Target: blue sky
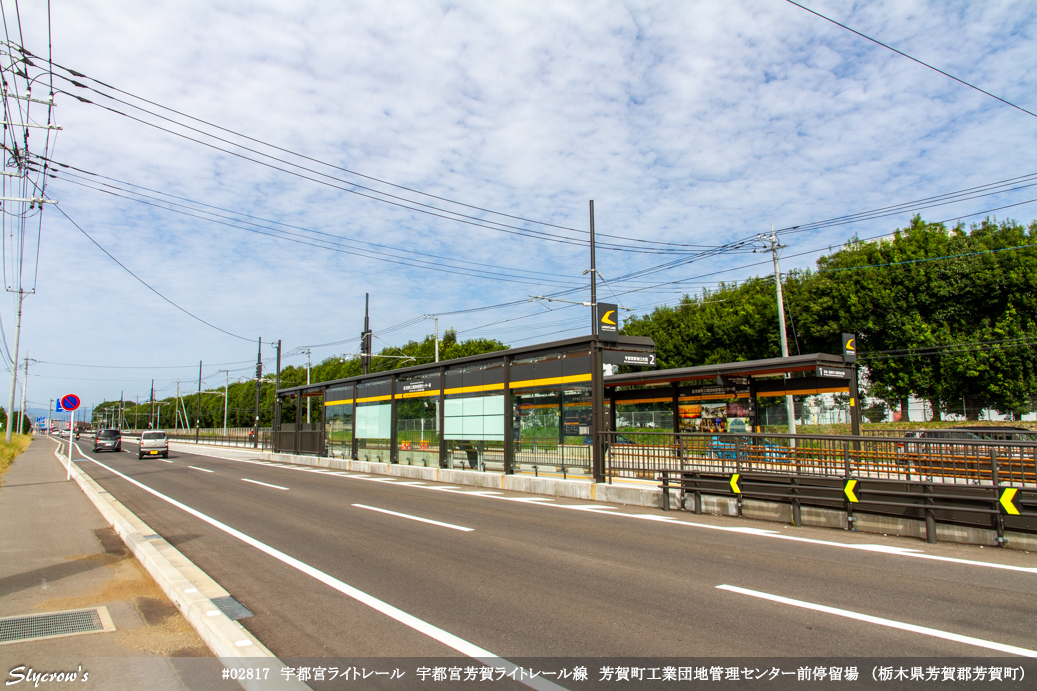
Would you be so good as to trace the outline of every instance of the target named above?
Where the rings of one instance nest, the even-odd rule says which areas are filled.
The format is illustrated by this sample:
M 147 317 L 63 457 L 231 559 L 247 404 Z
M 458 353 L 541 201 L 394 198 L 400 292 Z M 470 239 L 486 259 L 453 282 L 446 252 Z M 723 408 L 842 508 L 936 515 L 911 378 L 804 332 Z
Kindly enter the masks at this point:
M 148 206 L 84 187 L 69 175 L 51 181 L 48 192 L 102 246 L 170 299 L 241 340 L 196 322 L 144 289 L 51 208 L 43 216 L 37 292 L 26 299 L 21 354 L 31 358 L 28 398 L 36 404 L 74 390 L 90 405 L 121 395 L 146 397 L 152 376 L 162 396 L 193 380 L 203 359 L 207 386 L 250 374 L 257 337 L 283 340 L 285 349 L 356 339 L 362 325 L 364 292 L 370 292 L 376 347 L 418 339 L 433 330 L 431 320 L 392 330 L 412 318 L 516 301 L 562 288 L 587 287 L 587 200 L 595 199 L 597 233 L 658 242 L 716 246 L 768 231 L 941 194 L 1035 172 L 1032 153 L 1037 120 L 877 46 L 785 2 L 450 2 L 347 3 L 55 2 L 52 7 L 54 61 L 127 92 L 315 159 L 422 192 L 579 231 L 529 224 L 467 208 L 471 216 L 563 236 L 578 244 L 552 242 L 444 220 L 295 177 L 183 139 L 59 94 L 57 162 L 240 214 L 336 236 L 336 242 L 377 243 L 391 259 L 450 257 L 481 276 L 456 275 L 297 244 Z M 808 6 L 1028 109 L 1037 110 L 1034 6 L 1021 2 L 905 2 L 839 3 L 826 0 Z M 716 284 L 768 271 L 766 256 L 734 251 L 598 290 L 640 312 Z M 442 316 L 440 327 L 523 345 L 587 332 L 586 307 L 553 310 L 528 302 L 506 308 Z M 910 219 L 904 215 L 787 236 L 782 268 L 809 267 L 831 244 L 889 233 Z M 606 280 L 669 261 L 676 256 L 600 250 L 597 267 Z M 926 220 L 944 220 L 1035 198 L 1031 188 L 923 211 Z M 46 54 L 46 5 L 24 3 L 21 20 L 29 50 Z M 307 162 L 321 173 L 454 211 L 463 208 Z M 352 342 L 312 349 L 314 362 L 358 347 Z M 1027 222 L 1037 217 L 1037 203 L 996 213 Z M 13 349 L 13 299 L 0 306 L 9 348 Z M 630 247 L 663 245 L 603 238 Z

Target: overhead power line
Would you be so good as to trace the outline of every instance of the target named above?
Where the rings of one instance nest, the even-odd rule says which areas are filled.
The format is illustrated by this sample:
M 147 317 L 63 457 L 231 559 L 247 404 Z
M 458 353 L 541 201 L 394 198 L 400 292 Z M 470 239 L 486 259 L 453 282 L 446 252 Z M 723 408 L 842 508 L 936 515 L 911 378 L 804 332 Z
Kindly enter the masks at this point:
M 1005 99 L 925 62 L 839 22 L 792 0 L 786 1 L 850 32 L 887 49 L 964 85 L 1032 116 L 1037 117 L 1037 114 Z
M 166 302 L 193 319 L 220 332 L 238 339 L 250 342 L 254 339 L 235 334 L 217 326 L 201 318 L 174 302 L 142 279 L 120 261 L 101 245 L 66 213 L 62 208 L 56 207 L 60 213 L 88 239 L 113 261 L 149 290 Z

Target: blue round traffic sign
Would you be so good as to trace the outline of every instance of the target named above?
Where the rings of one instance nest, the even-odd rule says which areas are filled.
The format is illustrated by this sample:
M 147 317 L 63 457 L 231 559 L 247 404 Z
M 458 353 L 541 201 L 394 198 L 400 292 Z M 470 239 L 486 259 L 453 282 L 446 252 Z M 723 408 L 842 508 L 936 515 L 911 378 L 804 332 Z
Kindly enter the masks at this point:
M 74 411 L 80 406 L 81 402 L 79 397 L 73 394 L 69 394 L 62 397 L 60 401 L 62 408 L 67 411 Z

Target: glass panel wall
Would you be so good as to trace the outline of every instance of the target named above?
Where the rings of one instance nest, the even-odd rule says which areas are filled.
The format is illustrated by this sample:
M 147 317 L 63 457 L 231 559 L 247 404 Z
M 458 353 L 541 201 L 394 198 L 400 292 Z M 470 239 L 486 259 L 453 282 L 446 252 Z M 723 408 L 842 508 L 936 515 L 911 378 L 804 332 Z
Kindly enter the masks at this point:
M 447 370 L 444 383 L 445 393 L 443 433 L 447 446 L 446 467 L 458 467 L 499 470 L 504 470 L 504 361 L 500 360 L 483 364 L 457 367 Z
M 326 392 L 324 401 L 326 442 L 329 456 L 339 458 L 349 458 L 352 454 L 353 427 L 354 421 L 354 385 L 330 388 Z
M 390 463 L 391 451 L 391 415 L 392 409 L 391 382 L 389 378 L 358 383 L 355 404 L 355 433 L 358 448 L 357 452 L 358 460 L 364 461 Z
M 435 466 L 439 464 L 439 436 L 438 423 L 439 417 L 440 375 L 438 371 L 399 378 L 396 386 L 397 424 L 397 458 L 399 463 L 407 465 Z
M 554 353 L 514 361 L 511 372 L 511 402 L 514 422 L 513 435 L 516 472 L 535 471 L 539 475 L 542 466 L 553 466 L 560 472 L 564 468 L 590 468 L 591 434 L 591 362 L 589 349 L 562 353 Z

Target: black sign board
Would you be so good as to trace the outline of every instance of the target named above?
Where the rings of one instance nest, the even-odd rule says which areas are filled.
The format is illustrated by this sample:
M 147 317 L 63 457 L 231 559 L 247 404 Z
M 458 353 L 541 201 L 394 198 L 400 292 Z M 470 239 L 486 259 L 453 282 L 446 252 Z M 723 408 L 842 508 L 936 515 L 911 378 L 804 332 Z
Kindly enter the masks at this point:
M 612 350 L 606 349 L 602 351 L 604 364 L 623 365 L 637 367 L 652 367 L 656 366 L 657 362 L 655 353 Z
M 819 377 L 845 379 L 849 379 L 851 376 L 851 370 L 847 368 L 837 368 L 822 366 L 818 366 L 816 370 L 816 375 Z
M 842 335 L 843 359 L 845 363 L 855 363 L 857 360 L 857 353 L 856 334 L 844 333 Z
M 402 393 L 413 393 L 426 391 L 432 389 L 433 385 L 431 381 L 422 379 L 403 383 L 402 388 Z
M 597 305 L 598 335 L 601 340 L 612 341 L 618 341 L 619 332 L 619 325 L 618 308 L 616 304 L 599 303 Z

